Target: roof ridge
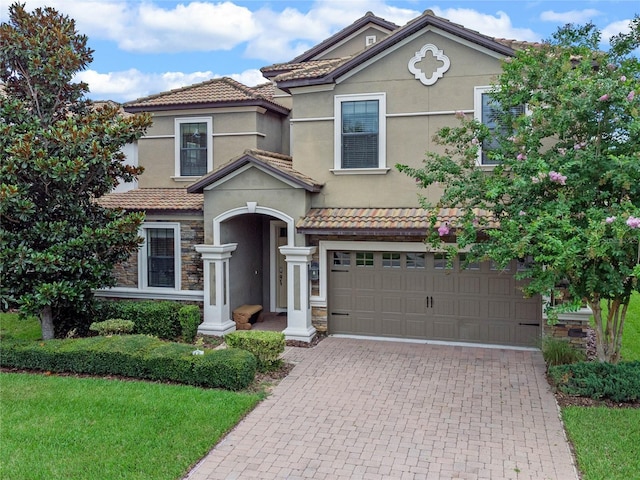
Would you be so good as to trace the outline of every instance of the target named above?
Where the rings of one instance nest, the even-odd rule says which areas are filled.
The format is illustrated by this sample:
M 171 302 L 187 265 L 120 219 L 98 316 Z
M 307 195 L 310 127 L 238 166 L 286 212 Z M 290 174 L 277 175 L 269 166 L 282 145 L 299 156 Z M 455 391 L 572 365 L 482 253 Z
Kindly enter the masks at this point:
M 276 152 L 269 151 L 255 148 L 250 148 L 245 150 L 244 154 L 251 155 L 258 155 L 262 156 L 276 159 L 285 160 L 292 162 L 292 157 L 288 155 Z

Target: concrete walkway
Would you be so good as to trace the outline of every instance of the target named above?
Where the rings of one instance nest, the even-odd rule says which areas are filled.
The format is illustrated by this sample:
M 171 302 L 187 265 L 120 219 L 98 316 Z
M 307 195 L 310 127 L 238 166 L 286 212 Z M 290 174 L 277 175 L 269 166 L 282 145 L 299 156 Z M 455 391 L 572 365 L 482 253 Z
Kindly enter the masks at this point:
M 459 479 L 574 480 L 578 478 L 558 414 L 558 407 L 544 377 L 544 364 L 540 352 L 347 339 L 328 337 L 312 349 L 292 348 L 284 356 L 297 365 L 288 377 L 281 381 L 270 396 L 245 418 L 189 475 L 189 480 L 258 478 L 265 479 Z

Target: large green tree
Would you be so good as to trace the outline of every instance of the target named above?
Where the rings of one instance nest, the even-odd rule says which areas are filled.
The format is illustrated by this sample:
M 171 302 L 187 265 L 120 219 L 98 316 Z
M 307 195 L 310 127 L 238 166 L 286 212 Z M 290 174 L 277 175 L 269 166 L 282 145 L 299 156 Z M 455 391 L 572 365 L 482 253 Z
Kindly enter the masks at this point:
M 598 357 L 602 361 L 618 362 L 625 316 L 632 292 L 638 289 L 640 253 L 640 70 L 637 49 L 640 44 L 640 18 L 632 20 L 631 32 L 613 37 L 609 51 L 600 49 L 600 32 L 592 25 L 578 27 L 567 25 L 541 45 L 521 50 L 503 62 L 503 70 L 491 91 L 497 126 L 491 129 L 459 112 L 459 125 L 439 131 L 435 139 L 441 146 L 440 152 L 429 152 L 422 168 L 397 167 L 419 181 L 425 188 L 437 183 L 444 188 L 444 194 L 437 204 L 422 203 L 430 212 L 433 227 L 427 241 L 442 246 L 445 238 L 456 237 L 447 247 L 453 255 L 460 248 L 471 247 L 470 259 L 492 259 L 503 265 L 515 258 L 530 257 L 533 261 L 530 269 L 520 275 L 529 279 L 525 294 L 550 295 L 560 285 L 568 286 L 571 302 L 546 306 L 552 321 L 562 309 L 576 309 L 584 302 L 592 309 L 595 321 Z M 440 224 L 436 214 L 442 208 L 460 208 L 461 216 L 450 224 Z M 483 146 L 494 168 L 478 166 L 479 151 Z M 609 306 L 603 319 L 602 302 Z
M 23 313 L 40 317 L 44 339 L 52 338 L 65 312 L 81 312 L 91 304 L 93 289 L 113 285 L 113 265 L 129 257 L 139 246 L 138 229 L 144 217 L 102 208 L 95 200 L 111 191 L 119 181 L 132 181 L 142 170 L 125 165 L 121 147 L 138 139 L 150 123 L 148 116 L 123 117 L 116 106 L 97 106 L 85 97 L 89 87 L 83 82 L 73 82 L 73 77 L 92 61 L 92 52 L 87 46 L 87 37 L 78 33 L 73 20 L 49 8 L 26 11 L 24 5 L 14 4 L 9 7 L 8 21 L 0 24 L 0 112 L 0 282 L 2 308 L 19 307 Z

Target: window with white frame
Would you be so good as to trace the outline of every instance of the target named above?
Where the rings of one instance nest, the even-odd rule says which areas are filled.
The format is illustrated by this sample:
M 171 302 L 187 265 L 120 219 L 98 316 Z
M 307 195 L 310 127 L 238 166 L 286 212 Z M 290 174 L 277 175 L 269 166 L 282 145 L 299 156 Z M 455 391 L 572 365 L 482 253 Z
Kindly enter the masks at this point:
M 334 101 L 335 135 L 335 152 L 334 171 L 349 171 L 355 173 L 367 173 L 386 168 L 386 97 L 384 93 L 336 96 Z
M 213 166 L 212 137 L 212 117 L 190 117 L 188 118 L 179 118 L 175 120 L 175 135 L 176 177 L 198 177 L 203 175 L 212 170 Z
M 474 105 L 475 119 L 488 127 L 493 132 L 500 128 L 499 119 L 501 112 L 499 105 L 493 100 L 490 92 L 492 87 L 476 87 L 474 94 Z M 498 147 L 499 143 L 494 135 L 490 140 L 483 141 L 478 158 L 478 165 L 495 165 L 499 163 L 497 160 L 490 158 L 489 152 Z M 525 106 L 522 105 L 511 109 L 510 115 L 519 115 L 525 112 Z M 506 131 L 504 127 L 502 127 L 502 134 L 507 136 L 511 133 Z
M 179 290 L 181 265 L 180 256 L 180 224 L 171 222 L 149 222 L 143 224 L 141 234 L 144 240 L 143 246 L 139 249 L 139 284 L 144 288 L 165 288 Z

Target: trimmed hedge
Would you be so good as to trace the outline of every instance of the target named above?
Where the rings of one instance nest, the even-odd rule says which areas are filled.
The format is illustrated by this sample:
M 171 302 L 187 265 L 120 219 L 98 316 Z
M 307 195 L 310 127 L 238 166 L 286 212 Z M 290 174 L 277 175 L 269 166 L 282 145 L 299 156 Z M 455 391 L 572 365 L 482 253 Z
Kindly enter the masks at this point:
M 192 355 L 193 346 L 168 342 L 147 335 L 127 335 L 120 336 L 57 340 L 50 340 L 45 342 L 3 341 L 0 347 L 0 364 L 4 367 L 97 375 L 115 375 L 159 381 L 172 381 L 197 386 L 235 390 L 246 388 L 254 380 L 257 366 L 255 357 L 248 352 L 238 349 L 205 350 L 204 355 Z
M 263 372 L 273 371 L 280 367 L 282 363 L 280 356 L 284 351 L 286 343 L 285 336 L 282 332 L 266 331 L 243 330 L 241 331 L 235 331 L 225 335 L 225 342 L 230 347 L 245 350 L 251 353 L 256 357 L 258 371 Z
M 628 402 L 640 400 L 640 361 L 622 362 L 617 364 L 594 362 L 582 362 L 566 365 L 550 366 L 548 370 L 549 377 L 559 390 L 569 395 L 589 397 L 595 399 L 610 399 L 615 402 Z
M 100 322 L 93 322 L 88 329 L 95 332 L 99 335 L 128 334 L 132 333 L 135 326 L 132 321 L 120 319 L 111 319 Z
M 182 340 L 187 343 L 193 343 L 197 334 L 198 327 L 202 321 L 199 307 L 192 305 L 182 306 L 178 312 L 178 318 L 181 326 Z
M 185 305 L 179 302 L 165 301 L 135 301 L 123 300 L 121 301 L 100 301 L 97 307 L 98 321 L 102 321 L 113 318 L 133 321 L 135 326 L 133 333 L 140 334 L 153 335 L 166 340 L 175 340 L 186 333 L 189 337 L 194 328 L 197 333 L 197 327 L 201 322 L 200 310 L 195 305 Z M 194 340 L 186 338 L 184 340 L 190 343 Z

